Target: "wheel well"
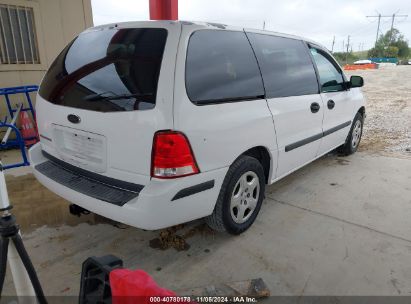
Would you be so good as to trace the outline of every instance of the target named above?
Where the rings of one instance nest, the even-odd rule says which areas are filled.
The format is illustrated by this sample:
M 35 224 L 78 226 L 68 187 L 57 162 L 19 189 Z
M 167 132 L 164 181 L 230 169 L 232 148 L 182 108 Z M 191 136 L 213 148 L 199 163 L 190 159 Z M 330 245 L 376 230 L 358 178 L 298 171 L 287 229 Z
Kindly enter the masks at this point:
M 265 147 L 259 146 L 250 149 L 243 153 L 243 155 L 245 155 L 253 157 L 257 159 L 261 164 L 263 168 L 265 176 L 266 181 L 267 185 L 269 181 L 270 167 L 270 155 L 268 151 Z
M 361 112 L 361 114 L 364 119 L 365 112 L 365 108 L 363 105 L 358 111 L 360 114 Z

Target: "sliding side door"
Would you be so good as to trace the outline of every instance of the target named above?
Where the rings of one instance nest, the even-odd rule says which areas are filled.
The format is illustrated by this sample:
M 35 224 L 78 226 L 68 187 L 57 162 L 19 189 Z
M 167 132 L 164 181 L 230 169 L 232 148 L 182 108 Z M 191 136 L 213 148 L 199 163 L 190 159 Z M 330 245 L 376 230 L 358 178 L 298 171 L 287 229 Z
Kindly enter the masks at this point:
M 307 47 L 303 41 L 291 38 L 265 34 L 247 32 L 256 54 L 263 77 L 268 105 L 273 117 L 278 145 L 278 164 L 277 173 L 275 178 L 279 178 L 311 161 L 316 157 L 322 137 L 322 123 L 324 110 L 314 67 Z

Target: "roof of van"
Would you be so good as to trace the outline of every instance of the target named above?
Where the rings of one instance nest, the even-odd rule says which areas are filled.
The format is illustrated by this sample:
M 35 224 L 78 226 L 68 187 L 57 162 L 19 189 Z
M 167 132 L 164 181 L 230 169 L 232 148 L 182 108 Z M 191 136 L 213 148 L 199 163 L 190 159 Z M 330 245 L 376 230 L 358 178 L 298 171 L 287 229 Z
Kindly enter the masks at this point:
M 256 33 L 267 34 L 273 34 L 278 36 L 302 40 L 318 45 L 326 49 L 326 48 L 317 42 L 310 39 L 295 35 L 259 29 L 228 25 L 229 24 L 218 23 L 214 22 L 196 21 L 174 20 L 151 20 L 149 21 L 134 21 L 114 23 L 108 24 L 100 25 L 90 28 L 86 31 L 105 27 L 109 27 L 130 28 L 147 25 L 151 25 L 151 26 L 155 23 L 165 26 L 175 25 L 194 26 L 197 28 L 211 28 L 223 30 L 248 31 Z

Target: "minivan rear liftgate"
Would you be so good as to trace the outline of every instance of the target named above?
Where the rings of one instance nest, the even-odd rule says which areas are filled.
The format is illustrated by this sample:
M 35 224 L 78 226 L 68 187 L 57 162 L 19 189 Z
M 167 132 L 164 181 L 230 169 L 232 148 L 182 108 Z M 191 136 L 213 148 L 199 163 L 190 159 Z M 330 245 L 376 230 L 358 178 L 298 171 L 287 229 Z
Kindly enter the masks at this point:
M 173 57 L 166 54 L 171 51 L 175 57 L 175 50 L 181 28 L 179 24 L 164 23 L 164 27 L 147 22 L 141 22 L 141 28 L 128 28 L 127 25 L 97 27 L 82 33 L 69 44 L 56 59 L 43 79 L 37 98 L 39 129 L 42 150 L 49 155 L 74 167 L 117 180 L 138 185 L 144 185 L 150 180 L 151 150 L 155 132 L 162 129 L 172 129 L 172 100 L 173 84 L 160 79 L 173 79 L 173 71 L 167 68 Z M 156 102 L 161 99 L 161 103 Z

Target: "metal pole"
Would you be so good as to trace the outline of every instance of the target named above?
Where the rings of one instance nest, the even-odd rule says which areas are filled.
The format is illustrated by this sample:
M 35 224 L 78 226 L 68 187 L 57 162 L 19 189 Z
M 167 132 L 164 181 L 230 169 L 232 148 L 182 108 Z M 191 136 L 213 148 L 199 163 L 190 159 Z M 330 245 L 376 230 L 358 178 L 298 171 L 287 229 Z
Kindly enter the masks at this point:
M 379 35 L 380 22 L 381 18 L 381 14 L 379 14 L 378 17 L 377 33 L 376 36 L 375 47 L 376 47 Z
M 178 20 L 178 0 L 149 0 L 150 21 L 151 20 Z
M 348 60 L 348 55 L 350 43 L 350 35 L 348 35 L 348 40 L 346 48 L 346 59 L 345 61 L 347 64 Z
M 16 294 L 19 298 L 20 302 L 24 303 L 31 302 L 36 302 L 35 297 L 36 295 L 26 270 L 17 252 L 13 242 L 10 241 L 8 249 L 8 260 L 16 292 Z M 0 210 L 4 210 L 2 216 L 3 217 L 10 215 L 9 211 L 10 205 L 7 188 L 2 164 L 0 161 Z M 29 296 L 31 298 L 25 298 Z
M 15 247 L 13 242 L 10 241 L 8 251 L 8 261 L 10 268 L 16 293 L 17 296 L 26 302 L 30 301 L 36 303 L 37 303 L 36 299 L 36 295 L 32 285 L 30 279 L 24 266 Z
M 10 124 L 13 125 L 15 125 L 17 118 L 23 106 L 23 104 L 20 104 L 20 105 L 15 113 L 15 114 Z M 1 144 L 3 144 L 3 145 L 7 143 L 9 137 L 12 130 L 12 129 L 13 128 L 9 127 L 6 132 L 5 135 L 2 140 Z
M 393 28 L 395 17 L 395 12 L 392 16 L 392 20 L 390 34 L 390 43 L 392 42 L 393 34 Z
M 10 203 L 4 174 L 2 162 L 0 160 L 0 209 L 4 209 L 5 210 L 9 208 L 10 208 Z

